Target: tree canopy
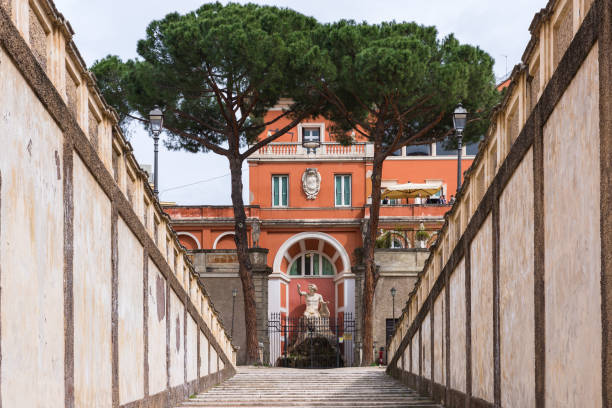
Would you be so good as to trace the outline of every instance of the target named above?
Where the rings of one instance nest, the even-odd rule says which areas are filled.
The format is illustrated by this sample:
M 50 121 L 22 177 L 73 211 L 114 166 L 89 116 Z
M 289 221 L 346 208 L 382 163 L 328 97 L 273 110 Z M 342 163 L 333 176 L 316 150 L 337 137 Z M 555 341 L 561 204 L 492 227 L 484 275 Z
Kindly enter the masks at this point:
M 401 146 L 408 144 L 429 143 L 452 134 L 452 112 L 459 102 L 470 111 L 470 121 L 464 133 L 465 141 L 476 141 L 488 127 L 488 117 L 491 108 L 498 100 L 493 71 L 493 59 L 480 48 L 460 43 L 452 34 L 440 40 L 436 28 L 419 25 L 415 23 L 399 23 L 393 22 L 374 25 L 346 20 L 321 26 L 317 32 L 317 40 L 327 52 L 334 68 L 326 71 L 333 74 L 322 84 L 331 104 L 327 114 L 335 123 L 338 140 L 350 141 L 353 130 L 372 141 L 378 137 L 385 148 L 380 153 L 386 156 Z
M 92 69 L 110 103 L 122 112 L 133 111 L 146 118 L 151 107 L 157 104 L 164 112 L 165 127 L 169 132 L 168 147 L 196 152 L 212 150 L 220 154 L 227 154 L 227 149 L 222 147 L 232 137 L 239 137 L 238 144 L 242 147 L 254 142 L 263 130 L 283 118 L 300 119 L 315 112 L 319 100 L 313 86 L 329 67 L 321 56 L 320 48 L 312 41 L 310 30 L 317 25 L 316 20 L 288 9 L 266 6 L 212 3 L 186 14 L 171 13 L 161 20 L 151 22 L 146 31 L 146 38 L 138 42 L 137 50 L 141 58 L 122 65 L 112 56 L 96 62 Z M 264 113 L 288 95 L 294 101 L 293 106 L 268 124 L 263 121 Z M 271 137 L 276 138 L 290 129 L 281 129 Z

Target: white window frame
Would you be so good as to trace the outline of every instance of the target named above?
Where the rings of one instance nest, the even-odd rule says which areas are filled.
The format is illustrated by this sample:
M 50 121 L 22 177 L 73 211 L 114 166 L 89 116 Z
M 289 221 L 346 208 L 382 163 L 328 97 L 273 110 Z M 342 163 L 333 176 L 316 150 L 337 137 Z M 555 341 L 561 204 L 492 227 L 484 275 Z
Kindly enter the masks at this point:
M 299 254 L 292 259 L 287 269 L 286 275 L 292 278 L 306 277 L 309 278 L 331 278 L 337 275 L 337 270 L 335 264 L 329 256 L 322 252 L 314 251 L 304 251 Z M 314 274 L 307 275 L 305 273 L 305 255 L 319 255 L 319 275 L 312 275 Z M 327 259 L 330 263 L 332 267 L 333 275 L 323 275 L 323 258 Z M 291 268 L 295 262 L 300 262 L 301 266 L 301 275 L 291 275 Z M 311 269 L 314 272 L 314 264 L 310 263 Z
M 333 194 L 335 207 L 352 207 L 352 174 L 334 174 L 334 189 Z M 344 204 L 345 200 L 344 193 L 344 189 L 345 177 L 349 177 L 349 183 L 350 189 L 349 191 L 350 195 L 348 204 Z M 336 200 L 337 177 L 341 177 L 342 182 L 341 195 L 341 203 L 339 204 Z
M 289 185 L 289 174 L 273 174 L 271 180 L 271 206 L 275 208 L 285 208 L 289 207 L 289 196 L 290 192 Z M 280 182 L 281 178 L 286 178 L 287 182 L 287 201 L 285 205 L 282 204 L 282 185 Z M 279 178 L 279 205 L 274 205 L 274 178 Z
M 320 142 L 322 143 L 326 141 L 325 132 L 325 123 L 299 123 L 297 127 L 298 131 L 298 143 L 300 144 L 302 143 L 303 131 L 306 128 L 319 128 L 320 130 Z

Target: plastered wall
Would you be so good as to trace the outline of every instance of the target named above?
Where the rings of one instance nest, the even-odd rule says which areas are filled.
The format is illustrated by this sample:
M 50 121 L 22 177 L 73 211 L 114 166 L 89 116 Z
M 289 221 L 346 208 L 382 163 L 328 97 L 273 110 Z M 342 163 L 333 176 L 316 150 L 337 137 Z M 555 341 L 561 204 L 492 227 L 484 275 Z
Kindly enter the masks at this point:
M 594 406 L 601 405 L 601 260 L 601 239 L 598 233 L 600 224 L 599 202 L 593 197 L 600 197 L 598 67 L 598 49 L 595 45 L 544 127 L 544 145 L 549 147 L 544 151 L 544 174 L 545 196 L 564 198 L 544 201 L 545 226 L 545 286 L 546 332 L 560 334 L 548 337 L 546 348 L 547 371 L 546 380 L 546 402 L 552 406 L 564 404 Z M 588 376 L 560 376 L 559 372 L 588 372 Z
M 17 68 L 0 47 L 0 137 L 2 144 L 0 151 L 0 233 L 1 339 L 2 361 L 0 369 L 2 399 L 5 406 L 36 406 L 43 394 L 51 407 L 63 405 L 64 383 L 53 380 L 64 376 L 63 265 L 63 173 L 61 163 L 63 133 L 37 100 L 34 93 L 20 76 Z M 22 123 L 18 128 L 13 124 Z
M 170 386 L 174 387 L 184 382 L 184 356 L 185 350 L 184 337 L 184 307 L 175 292 L 171 290 L 170 293 L 170 311 L 169 315 L 170 327 Z
M 85 407 L 170 406 L 235 374 L 235 351 L 204 288 L 197 283 L 194 269 L 172 230 L 117 124 L 117 115 L 104 103 L 72 40 L 72 29 L 50 1 L 13 0 L 0 2 L 0 136 L 3 145 L 0 151 L 0 406 L 64 406 Z M 209 364 L 209 355 L 214 355 L 214 365 Z
M 446 379 L 445 374 L 446 374 L 445 353 L 446 331 L 444 310 L 445 300 L 443 296 L 439 296 L 435 301 L 434 310 L 434 338 L 433 342 L 434 346 L 434 353 L 433 357 L 434 363 L 434 381 L 440 384 L 445 384 Z
M 477 234 L 471 245 L 471 270 L 470 274 L 471 290 L 471 363 L 473 379 L 472 384 L 472 392 L 474 396 L 490 402 L 493 398 L 493 367 L 491 363 L 493 359 L 493 343 L 491 334 L 493 322 L 493 302 L 492 295 L 493 281 L 491 236 L 492 221 L 490 215 Z
M 532 369 L 535 363 L 534 338 L 534 307 L 533 246 L 524 244 L 527 238 L 533 236 L 533 178 L 533 150 L 530 149 L 523 159 L 500 198 L 500 270 L 499 275 L 500 297 L 500 342 L 501 368 L 501 387 L 506 391 L 501 395 L 503 406 L 531 406 L 535 405 L 534 373 Z
M 407 328 L 393 337 L 390 343 L 390 373 L 449 407 L 585 407 L 608 407 L 612 402 L 612 376 L 609 327 L 612 293 L 612 260 L 612 198 L 611 190 L 612 125 L 612 4 L 608 1 L 551 0 L 531 24 L 532 39 L 523 56 L 524 64 L 515 68 L 506 97 L 492 119 L 492 124 L 462 188 L 402 314 L 398 326 Z M 422 369 L 409 372 L 398 363 L 408 346 L 413 352 L 419 339 L 430 344 L 421 344 Z M 428 348 L 433 347 L 433 374 L 426 368 Z M 427 335 L 433 312 L 433 337 Z M 449 302 L 447 313 L 442 302 Z
M 427 378 L 431 378 L 431 329 L 430 325 L 431 325 L 430 315 L 428 314 L 424 320 L 422 327 L 421 340 L 422 372 L 423 376 Z
M 74 260 L 73 273 L 74 319 L 74 347 L 75 403 L 78 407 L 94 406 L 99 407 L 112 405 L 111 344 L 111 297 L 111 206 L 110 201 L 79 157 L 75 155 L 73 174 L 74 196 Z
M 450 278 L 450 300 L 449 304 L 450 314 L 450 329 L 449 333 L 450 339 L 449 351 L 451 360 L 450 365 L 450 383 L 451 387 L 465 393 L 465 388 L 466 356 L 465 352 L 466 344 L 466 324 L 465 289 L 465 264 L 463 259 L 459 264 Z
M 166 303 L 166 292 L 167 288 L 163 276 L 151 260 L 148 260 L 149 264 L 148 271 L 148 355 L 149 377 L 149 392 L 153 394 L 160 392 L 166 388 L 167 384 L 167 369 L 166 346 L 165 342 L 155 341 L 157 339 L 162 339 L 166 337 L 167 312 Z
M 142 248 L 137 239 L 123 220 L 119 219 L 118 223 L 119 263 L 118 286 L 118 298 L 124 300 L 118 304 L 118 340 L 120 345 L 118 354 L 119 360 L 119 403 L 126 403 L 144 397 L 144 334 L 143 327 L 144 323 L 143 292 L 143 263 Z M 129 254 L 136 254 L 136 256 L 129 256 Z
M 419 340 L 418 333 L 413 339 L 411 343 L 412 357 L 411 355 L 412 361 L 412 373 L 419 375 L 420 373 L 420 361 L 419 344 Z

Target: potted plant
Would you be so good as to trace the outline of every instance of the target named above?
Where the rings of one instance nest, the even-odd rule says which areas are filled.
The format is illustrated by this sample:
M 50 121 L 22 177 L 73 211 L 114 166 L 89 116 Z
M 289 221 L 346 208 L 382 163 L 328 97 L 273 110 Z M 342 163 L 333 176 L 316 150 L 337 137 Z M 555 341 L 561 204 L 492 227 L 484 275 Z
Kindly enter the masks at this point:
M 419 230 L 416 231 L 415 236 L 415 240 L 418 242 L 417 247 L 421 248 L 425 248 L 426 246 L 426 242 L 430 237 L 429 233 L 424 229 L 424 225 L 421 223 Z

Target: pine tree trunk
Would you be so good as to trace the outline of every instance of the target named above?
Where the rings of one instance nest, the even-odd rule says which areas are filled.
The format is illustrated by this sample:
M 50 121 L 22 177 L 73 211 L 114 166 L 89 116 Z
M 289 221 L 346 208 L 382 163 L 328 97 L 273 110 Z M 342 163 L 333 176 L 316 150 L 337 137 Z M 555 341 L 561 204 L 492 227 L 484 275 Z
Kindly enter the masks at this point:
M 242 162 L 240 159 L 230 158 L 231 184 L 231 196 L 234 209 L 235 227 L 235 241 L 239 266 L 239 274 L 242 284 L 244 303 L 244 311 L 245 321 L 247 356 L 247 364 L 253 364 L 259 361 L 258 349 L 256 309 L 255 290 L 252 272 L 252 267 L 248 251 L 249 247 L 247 233 L 246 215 L 242 195 L 243 191 L 242 178 Z
M 365 269 L 363 299 L 363 345 L 364 355 L 363 366 L 371 365 L 375 360 L 373 349 L 373 310 L 374 296 L 377 279 L 377 274 L 374 253 L 379 218 L 381 194 L 380 188 L 381 184 L 382 170 L 384 158 L 377 158 L 375 153 L 371 178 L 372 184 L 372 201 L 370 209 L 370 216 L 366 238 L 364 244 L 364 257 Z

